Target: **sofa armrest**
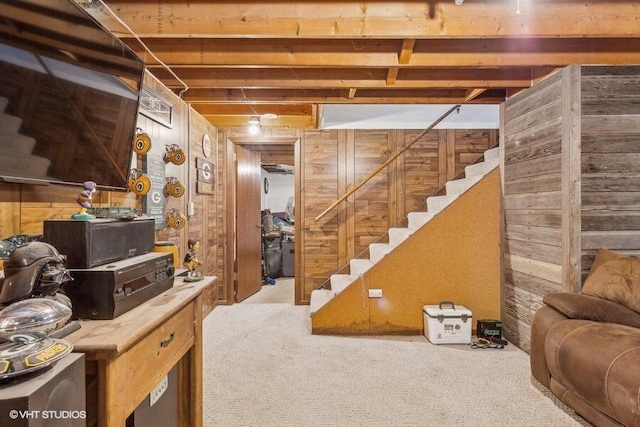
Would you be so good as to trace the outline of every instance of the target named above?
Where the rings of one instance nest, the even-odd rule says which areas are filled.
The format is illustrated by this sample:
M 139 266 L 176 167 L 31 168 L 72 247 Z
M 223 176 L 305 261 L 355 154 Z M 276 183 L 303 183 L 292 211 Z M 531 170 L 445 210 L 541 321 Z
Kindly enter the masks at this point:
M 549 306 L 544 305 L 536 311 L 531 324 L 530 352 L 530 362 L 531 372 L 534 378 L 549 390 L 551 377 L 546 360 L 545 351 L 545 339 L 550 328 L 559 322 L 567 320 L 566 316 Z
M 633 327 L 640 328 L 640 314 L 618 303 L 596 297 L 578 293 L 560 292 L 547 294 L 542 301 L 547 305 L 553 308 L 568 318 L 620 324 Z

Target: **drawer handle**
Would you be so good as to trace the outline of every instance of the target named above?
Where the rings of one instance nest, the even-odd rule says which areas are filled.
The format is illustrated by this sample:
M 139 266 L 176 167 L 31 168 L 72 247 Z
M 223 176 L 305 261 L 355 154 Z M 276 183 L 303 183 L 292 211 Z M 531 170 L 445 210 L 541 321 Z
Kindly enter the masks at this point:
M 175 337 L 175 333 L 172 332 L 169 337 L 165 340 L 161 341 L 161 347 L 166 347 L 172 342 Z

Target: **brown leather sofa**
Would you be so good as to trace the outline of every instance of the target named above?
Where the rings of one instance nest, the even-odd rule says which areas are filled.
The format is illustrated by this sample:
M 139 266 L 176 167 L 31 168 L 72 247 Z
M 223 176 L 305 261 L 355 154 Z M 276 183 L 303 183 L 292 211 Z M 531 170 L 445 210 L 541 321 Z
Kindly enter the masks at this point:
M 546 304 L 536 312 L 532 324 L 530 357 L 532 376 L 562 401 L 595 426 L 640 426 L 640 314 L 621 304 L 597 297 L 574 293 L 550 293 L 542 301 Z

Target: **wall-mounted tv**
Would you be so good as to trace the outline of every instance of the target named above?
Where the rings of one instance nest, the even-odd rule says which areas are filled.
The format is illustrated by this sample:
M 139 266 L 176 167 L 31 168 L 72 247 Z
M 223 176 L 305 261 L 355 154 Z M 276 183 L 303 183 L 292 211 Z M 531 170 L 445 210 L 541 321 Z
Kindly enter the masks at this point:
M 133 160 L 132 142 L 136 131 L 137 115 L 145 63 L 123 43 L 102 26 L 73 0 L 0 0 L 0 180 L 19 183 L 80 185 L 87 180 L 95 181 L 102 190 L 126 190 L 128 174 Z

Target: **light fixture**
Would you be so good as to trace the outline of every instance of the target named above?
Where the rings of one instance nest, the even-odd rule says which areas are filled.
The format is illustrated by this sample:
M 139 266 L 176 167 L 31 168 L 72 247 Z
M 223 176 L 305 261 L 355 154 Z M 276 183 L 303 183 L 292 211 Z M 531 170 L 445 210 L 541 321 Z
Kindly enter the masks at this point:
M 462 5 L 464 2 L 464 0 L 455 0 L 455 4 L 458 5 Z
M 257 116 L 251 116 L 248 122 L 249 123 L 249 127 L 248 129 L 250 134 L 252 135 L 256 135 L 259 133 L 260 129 L 260 118 Z

